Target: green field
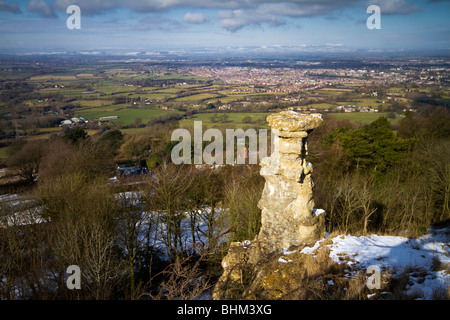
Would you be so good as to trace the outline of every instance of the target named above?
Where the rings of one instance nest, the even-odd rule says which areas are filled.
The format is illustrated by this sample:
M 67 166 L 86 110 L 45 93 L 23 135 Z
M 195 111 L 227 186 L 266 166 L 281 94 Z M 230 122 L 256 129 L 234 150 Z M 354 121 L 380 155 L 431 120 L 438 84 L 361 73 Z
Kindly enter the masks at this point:
M 58 93 L 64 96 L 72 97 L 75 96 L 81 96 L 84 91 L 87 91 L 83 89 L 76 89 L 64 88 L 59 90 Z
M 216 99 L 221 96 L 212 93 L 199 93 L 201 94 L 197 94 L 184 97 L 180 98 L 178 98 L 174 101 L 183 102 L 199 102 L 210 99 Z
M 225 97 L 220 98 L 220 99 L 221 102 L 227 104 L 225 103 L 230 103 L 234 101 L 238 101 L 245 100 L 245 98 L 249 95 L 244 93 L 240 94 L 229 94 L 223 93 L 227 96 Z
M 353 112 L 349 113 L 329 113 L 328 115 L 333 118 L 341 120 L 348 120 L 352 122 L 360 122 L 364 124 L 368 124 L 376 120 L 380 117 L 386 117 L 388 113 L 381 113 L 361 112 Z M 401 119 L 398 115 L 395 119 L 388 118 L 389 123 L 395 123 Z
M 211 127 L 224 126 L 232 128 L 238 127 L 242 128 L 255 127 L 268 127 L 266 120 L 267 116 L 271 113 L 204 113 L 200 114 L 196 114 L 188 119 L 182 120 L 180 122 L 180 127 L 188 127 L 192 126 L 194 121 L 202 121 L 202 125 L 205 127 Z M 251 122 L 247 123 L 243 122 L 244 117 L 251 117 Z M 227 119 L 224 123 L 221 118 L 222 115 L 227 115 Z M 214 123 L 211 118 L 216 115 L 216 120 Z
M 107 106 L 112 105 L 113 101 L 111 100 L 78 100 L 77 103 L 79 103 L 81 107 L 90 107 L 88 108 L 97 107 L 103 107 Z
M 164 73 L 160 73 L 155 76 L 150 77 L 159 80 L 169 80 L 176 79 L 180 81 L 186 81 L 190 80 L 201 81 L 206 81 L 211 80 L 210 78 L 206 78 L 197 76 L 181 74 L 170 72 L 166 72 Z
M 322 96 L 338 96 L 343 93 L 347 93 L 352 92 L 354 91 L 351 89 L 346 89 L 328 88 L 321 88 L 323 89 L 316 90 L 315 93 L 319 93 Z
M 163 114 L 168 113 L 179 113 L 176 111 L 156 110 L 152 109 L 127 109 L 125 108 L 113 111 L 101 107 L 99 108 L 91 109 L 88 111 L 79 111 L 78 115 L 88 120 L 97 120 L 101 117 L 118 116 L 118 120 L 112 120 L 112 122 L 120 122 L 124 125 L 129 125 L 133 123 L 136 118 L 141 118 L 144 124 L 150 120 Z
M 105 113 L 114 112 L 127 108 L 128 104 L 115 104 L 113 105 L 109 105 L 94 107 L 96 106 L 82 106 L 76 109 L 79 116 L 90 118 L 92 113 L 96 113 L 103 112 Z M 79 100 L 80 104 L 83 102 Z
M 270 96 L 284 96 L 287 94 L 283 92 L 252 92 L 251 90 L 253 89 L 250 85 L 249 87 L 239 88 L 241 89 L 245 89 L 250 90 L 250 91 L 244 91 L 222 90 L 218 91 L 218 93 L 225 96 L 226 97 L 219 97 L 221 98 L 219 100 L 223 103 L 230 103 L 236 101 L 246 101 L 253 98 L 260 98 L 261 101 L 264 101 L 264 98 Z
M 77 77 L 73 75 L 42 75 L 38 76 L 34 76 L 29 79 L 31 81 L 44 81 L 53 80 L 60 81 L 77 80 Z
M 117 85 L 103 85 L 95 88 L 95 91 L 109 95 L 113 94 L 124 93 L 133 93 L 136 89 L 137 88 L 133 86 Z
M 318 103 L 316 104 L 311 104 L 307 106 L 303 107 L 303 108 L 307 107 L 306 108 L 325 109 L 332 109 L 333 106 L 328 103 Z

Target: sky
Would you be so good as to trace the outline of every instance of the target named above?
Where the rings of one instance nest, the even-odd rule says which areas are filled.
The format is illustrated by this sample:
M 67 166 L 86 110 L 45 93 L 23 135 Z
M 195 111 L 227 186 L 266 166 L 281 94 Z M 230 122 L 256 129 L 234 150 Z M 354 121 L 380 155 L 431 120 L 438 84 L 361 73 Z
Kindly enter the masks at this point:
M 450 0 L 287 0 L 283 1 L 263 0 L 111 0 L 0 0 L 0 53 L 21 52 L 100 52 L 111 51 L 155 53 L 159 50 L 199 50 L 203 48 L 213 49 L 256 47 L 262 50 L 275 50 L 282 47 L 289 47 L 308 50 L 351 50 L 355 49 L 370 50 L 421 50 L 450 49 Z M 380 7 L 380 29 L 369 29 L 366 23 L 373 13 L 366 10 L 371 4 Z M 80 29 L 68 29 L 66 22 L 73 17 L 73 11 L 66 13 L 70 4 L 80 7 Z

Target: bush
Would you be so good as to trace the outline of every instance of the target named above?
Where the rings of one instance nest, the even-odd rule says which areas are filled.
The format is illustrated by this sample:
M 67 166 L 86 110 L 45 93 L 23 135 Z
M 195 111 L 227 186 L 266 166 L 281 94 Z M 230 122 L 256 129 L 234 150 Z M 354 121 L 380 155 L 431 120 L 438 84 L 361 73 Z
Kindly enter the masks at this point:
M 70 131 L 63 136 L 63 140 L 64 139 L 71 141 L 71 143 L 75 145 L 79 143 L 81 141 L 85 140 L 88 136 L 87 132 L 80 127 L 76 127 Z

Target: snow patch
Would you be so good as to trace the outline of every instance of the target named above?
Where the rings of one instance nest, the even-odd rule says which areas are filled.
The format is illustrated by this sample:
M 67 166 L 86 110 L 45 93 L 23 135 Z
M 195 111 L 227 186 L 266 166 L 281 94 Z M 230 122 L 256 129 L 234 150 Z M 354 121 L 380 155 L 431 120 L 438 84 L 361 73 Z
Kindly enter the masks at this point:
M 396 236 L 382 236 L 374 234 L 369 236 L 340 235 L 333 238 L 328 238 L 327 245 L 330 250 L 330 258 L 337 263 L 347 265 L 351 268 L 345 270 L 350 277 L 355 274 L 355 269 L 364 270 L 372 265 L 376 265 L 382 270 L 388 269 L 393 273 L 393 277 L 406 273 L 410 275 L 409 282 L 405 289 L 407 294 L 417 296 L 421 299 L 433 299 L 433 293 L 440 290 L 447 291 L 450 284 L 450 237 L 448 228 L 444 229 L 431 228 L 428 234 L 419 238 L 408 238 Z M 314 254 L 324 240 L 320 240 L 311 247 L 305 247 L 300 251 L 305 254 Z
M 321 209 L 313 209 L 313 214 L 317 215 L 315 216 L 319 216 L 324 213 L 325 213 L 325 210 Z
M 293 261 L 293 260 L 288 259 L 283 256 L 281 256 L 278 260 L 278 262 L 285 263 L 289 263 Z

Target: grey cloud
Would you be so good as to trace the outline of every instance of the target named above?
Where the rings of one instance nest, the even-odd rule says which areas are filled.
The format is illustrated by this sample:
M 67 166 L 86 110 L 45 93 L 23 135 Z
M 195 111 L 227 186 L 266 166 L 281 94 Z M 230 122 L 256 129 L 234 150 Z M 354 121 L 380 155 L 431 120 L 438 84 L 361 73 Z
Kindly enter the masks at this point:
M 398 14 L 402 15 L 411 13 L 416 12 L 422 10 L 421 8 L 411 4 L 404 0 L 371 0 L 369 1 L 368 1 L 367 5 L 376 5 L 380 7 L 381 13 L 381 14 L 385 14 L 394 15 Z
M 166 31 L 173 31 L 181 26 L 181 22 L 158 14 L 150 16 L 146 16 L 139 20 L 135 28 L 136 30 L 141 31 L 155 30 Z
M 139 12 L 154 12 L 166 10 L 174 8 L 195 9 L 202 9 L 235 10 L 251 9 L 274 10 L 280 14 L 299 17 L 304 16 L 311 16 L 329 13 L 335 10 L 348 7 L 369 5 L 366 3 L 375 4 L 380 3 L 390 12 L 402 12 L 406 11 L 417 10 L 418 7 L 410 4 L 405 0 L 298 0 L 287 0 L 283 1 L 269 0 L 233 0 L 229 1 L 217 0 L 129 0 L 125 1 L 121 0 L 54 0 L 55 7 L 61 10 L 65 10 L 69 5 L 74 4 L 79 6 L 87 13 L 100 13 L 104 11 L 121 8 L 127 8 Z M 449 1 L 447 0 L 427 0 L 430 2 Z M 402 6 L 405 10 L 400 10 Z M 4 0 L 0 0 L 1 4 Z
M 339 1 L 331 0 L 288 0 L 280 2 L 273 0 L 233 0 L 229 1 L 217 0 L 129 0 L 125 1 L 121 0 L 54 0 L 55 7 L 61 10 L 65 10 L 69 5 L 74 4 L 80 6 L 84 12 L 94 14 L 100 13 L 107 10 L 122 8 L 128 8 L 137 12 L 153 12 L 166 10 L 174 8 L 197 9 L 212 9 L 227 10 L 250 9 L 258 8 L 259 6 L 268 4 L 274 7 L 281 5 L 286 7 L 291 4 L 291 9 L 295 9 L 298 13 L 302 7 L 307 7 L 302 14 L 309 15 L 308 11 L 323 12 L 336 8 L 351 5 L 359 0 L 343 0 Z
M 73 5 L 77 5 L 81 8 L 81 13 L 84 14 L 91 15 L 104 13 L 104 12 L 117 9 L 126 7 L 126 1 L 110 0 L 54 0 L 54 6 L 59 10 L 65 12 L 68 6 Z
M 35 13 L 43 17 L 48 18 L 56 18 L 56 14 L 54 12 L 52 7 L 44 0 L 30 0 L 27 6 L 27 10 L 30 12 Z
M 225 29 L 229 31 L 234 32 L 247 26 L 252 25 L 260 25 L 265 23 L 274 26 L 279 26 L 285 24 L 284 19 L 272 14 L 267 13 L 263 14 L 259 14 L 254 10 L 229 10 L 225 11 L 220 11 L 216 17 L 221 20 L 220 22 L 220 26 Z
M 234 10 L 221 10 L 217 16 L 220 21 L 220 26 L 232 32 L 236 31 L 250 25 L 260 25 L 265 23 L 274 26 L 282 25 L 286 23 L 283 17 L 292 17 L 296 18 L 317 16 L 322 15 L 327 15 L 338 9 L 345 7 L 356 5 L 356 0 L 333 1 L 327 0 L 320 0 L 316 1 L 306 0 L 293 0 L 284 2 L 264 1 L 250 1 L 256 6 L 253 8 Z
M 219 10 L 217 17 L 220 26 L 225 29 L 234 32 L 247 26 L 267 24 L 274 25 L 283 25 L 286 17 L 297 18 L 333 15 L 346 8 L 360 8 L 364 15 L 367 7 L 371 4 L 379 5 L 383 14 L 406 14 L 421 10 L 420 8 L 404 0 L 286 0 L 282 1 L 270 0 L 234 0 L 228 1 L 216 0 L 93 0 L 54 0 L 54 6 L 60 10 L 64 10 L 73 3 L 81 7 L 82 14 L 98 14 L 111 10 L 122 8 L 126 8 L 139 13 L 160 13 L 174 8 L 190 10 L 205 9 Z M 184 18 L 184 23 L 201 23 L 206 22 L 200 14 L 193 14 L 189 12 Z M 439 0 L 427 0 L 431 1 L 441 1 Z
M 329 1 L 325 0 L 321 1 L 308 1 L 304 1 L 274 2 L 261 4 L 258 8 L 258 12 L 264 13 L 265 12 L 270 12 L 274 14 L 293 17 L 309 17 L 321 15 L 329 14 L 336 10 L 341 8 L 354 6 L 357 2 L 355 0 L 339 1 Z
M 5 11 L 13 13 L 21 13 L 21 11 L 17 3 L 6 3 L 6 1 L 4 0 L 0 0 L 0 11 Z
M 187 23 L 194 24 L 201 24 L 209 21 L 210 20 L 209 16 L 202 13 L 193 13 L 189 12 L 184 15 L 183 21 Z
M 85 14 L 98 14 L 107 11 L 122 8 L 127 8 L 136 12 L 144 13 L 159 12 L 175 8 L 189 8 L 198 9 L 202 8 L 213 9 L 219 9 L 236 8 L 242 5 L 247 1 L 240 0 L 236 1 L 210 0 L 129 0 L 125 1 L 121 0 L 54 0 L 55 7 L 62 11 L 66 9 L 70 4 L 78 5 Z

